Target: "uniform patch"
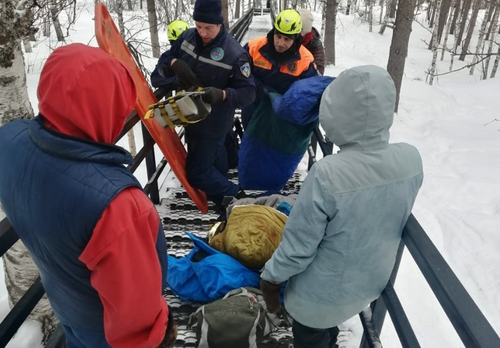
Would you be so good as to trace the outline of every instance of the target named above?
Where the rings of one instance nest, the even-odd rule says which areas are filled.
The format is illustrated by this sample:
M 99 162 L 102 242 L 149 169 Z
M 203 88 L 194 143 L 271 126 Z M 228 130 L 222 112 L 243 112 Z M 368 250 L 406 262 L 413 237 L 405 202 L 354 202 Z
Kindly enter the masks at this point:
M 243 76 L 248 77 L 246 78 L 250 77 L 251 71 L 251 69 L 249 63 L 244 63 L 240 68 L 240 70 Z
M 265 67 L 263 68 L 268 68 L 268 64 L 269 66 L 268 62 L 257 60 L 255 60 L 254 63 L 255 65 Z
M 287 68 L 290 73 L 295 73 L 297 70 L 297 64 L 294 62 L 290 62 L 292 63 L 288 63 Z
M 220 61 L 224 56 L 224 51 L 221 47 L 217 47 L 213 49 L 212 50 L 210 54 L 212 60 L 216 61 Z

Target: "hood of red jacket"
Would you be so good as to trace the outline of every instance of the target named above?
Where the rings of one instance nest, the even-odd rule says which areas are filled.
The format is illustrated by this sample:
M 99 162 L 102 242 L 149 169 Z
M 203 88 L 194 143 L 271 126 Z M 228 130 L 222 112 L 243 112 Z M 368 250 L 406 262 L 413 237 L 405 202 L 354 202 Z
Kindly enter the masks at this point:
M 37 92 L 39 103 L 39 110 L 45 121 L 47 127 L 64 134 L 88 140 L 111 144 L 115 142 L 135 104 L 136 98 L 136 89 L 130 72 L 126 66 L 100 49 L 76 43 L 57 48 L 48 58 L 42 70 Z

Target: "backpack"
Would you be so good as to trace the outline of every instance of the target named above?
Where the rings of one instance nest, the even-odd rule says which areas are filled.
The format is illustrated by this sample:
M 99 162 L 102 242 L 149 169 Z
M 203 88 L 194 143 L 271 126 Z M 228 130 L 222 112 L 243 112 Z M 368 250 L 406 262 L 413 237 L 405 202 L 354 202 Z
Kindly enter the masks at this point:
M 194 313 L 191 316 L 188 323 L 188 327 L 191 328 L 196 324 L 196 335 L 198 343 L 198 348 L 257 348 L 258 344 L 263 341 L 264 337 L 270 333 L 279 320 L 278 318 L 268 313 L 267 309 L 260 290 L 248 287 L 233 290 L 226 294 L 223 298 L 202 306 Z

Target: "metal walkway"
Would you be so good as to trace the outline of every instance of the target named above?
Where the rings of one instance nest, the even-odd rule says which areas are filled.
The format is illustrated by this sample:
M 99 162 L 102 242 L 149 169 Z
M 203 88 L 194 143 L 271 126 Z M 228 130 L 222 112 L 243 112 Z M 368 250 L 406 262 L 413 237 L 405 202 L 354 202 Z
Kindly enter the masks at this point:
M 192 250 L 193 244 L 190 238 L 183 232 L 184 230 L 192 233 L 199 237 L 204 238 L 207 236 L 209 225 L 215 222 L 218 216 L 213 209 L 213 205 L 209 203 L 209 213 L 204 215 L 200 213 L 192 201 L 188 198 L 187 193 L 181 188 L 174 189 L 171 198 L 163 199 L 160 206 L 157 207 L 159 214 L 163 221 L 163 225 L 168 247 L 168 254 L 175 257 L 184 257 Z M 183 301 L 177 297 L 167 288 L 165 297 L 179 325 L 179 330 L 175 348 L 179 348 L 196 347 L 196 335 L 194 331 L 187 329 L 187 325 L 190 314 L 194 312 L 201 304 Z M 288 347 L 292 336 L 290 328 L 283 324 L 282 327 L 270 335 L 266 342 L 261 347 Z M 283 189 L 284 194 L 298 193 L 301 185 L 301 174 L 296 172 Z M 229 177 L 233 182 L 237 182 L 237 172 L 233 170 L 229 172 Z M 257 194 L 257 192 L 248 191 L 247 193 L 250 197 Z

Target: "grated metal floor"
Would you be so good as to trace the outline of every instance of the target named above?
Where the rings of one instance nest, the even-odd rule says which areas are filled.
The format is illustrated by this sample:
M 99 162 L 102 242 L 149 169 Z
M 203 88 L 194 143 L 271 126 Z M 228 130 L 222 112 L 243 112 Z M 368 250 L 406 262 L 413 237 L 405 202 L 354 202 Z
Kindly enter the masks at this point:
M 213 205 L 209 204 L 209 213 L 204 215 L 200 213 L 185 191 L 181 188 L 173 189 L 172 198 L 162 200 L 161 205 L 157 209 L 163 221 L 164 230 L 167 242 L 169 255 L 177 257 L 182 257 L 188 254 L 193 247 L 193 244 L 187 235 L 183 234 L 183 230 L 189 231 L 198 236 L 204 238 L 207 236 L 209 225 L 217 220 L 218 215 L 213 211 Z M 195 331 L 187 329 L 187 324 L 190 314 L 194 312 L 201 304 L 183 301 L 176 297 L 167 287 L 165 296 L 179 325 L 179 330 L 177 340 L 174 346 L 176 348 L 193 348 L 197 346 Z M 292 337 L 291 328 L 286 326 L 284 323 L 259 347 L 274 347 L 287 348 L 291 345 Z M 301 174 L 295 173 L 282 190 L 284 194 L 298 193 L 301 185 Z M 237 171 L 230 171 L 229 178 L 236 183 L 237 180 Z M 255 195 L 259 192 L 248 191 L 249 196 Z

